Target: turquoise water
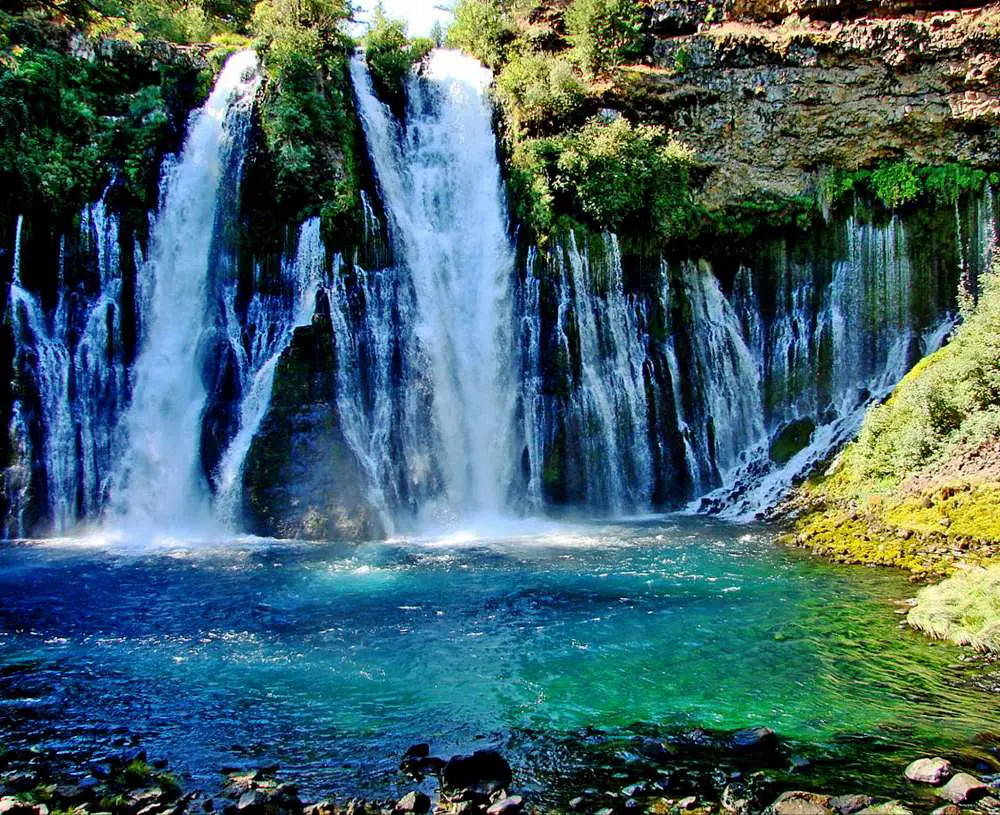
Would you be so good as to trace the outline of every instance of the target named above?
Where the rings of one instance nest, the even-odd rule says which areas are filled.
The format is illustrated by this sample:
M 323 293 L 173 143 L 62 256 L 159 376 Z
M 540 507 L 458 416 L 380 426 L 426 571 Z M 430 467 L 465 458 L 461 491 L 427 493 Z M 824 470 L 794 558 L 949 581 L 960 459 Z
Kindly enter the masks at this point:
M 892 766 L 928 748 L 962 750 L 1000 721 L 1000 698 L 961 686 L 957 651 L 902 629 L 894 600 L 913 593 L 903 577 L 890 571 L 830 566 L 777 546 L 769 530 L 726 526 L 681 517 L 627 523 L 515 526 L 491 537 L 474 532 L 359 546 L 303 544 L 249 540 L 125 549 L 76 540 L 5 545 L 0 551 L 0 735 L 7 743 L 34 743 L 81 751 L 130 736 L 199 781 L 210 780 L 221 766 L 278 762 L 288 776 L 321 793 L 384 793 L 395 781 L 399 755 L 412 743 L 429 740 L 440 755 L 491 743 L 507 750 L 525 778 L 545 776 L 538 755 L 585 726 L 616 733 L 639 721 L 670 729 L 696 726 L 725 729 L 761 724 L 832 757 L 848 745 L 888 743 Z

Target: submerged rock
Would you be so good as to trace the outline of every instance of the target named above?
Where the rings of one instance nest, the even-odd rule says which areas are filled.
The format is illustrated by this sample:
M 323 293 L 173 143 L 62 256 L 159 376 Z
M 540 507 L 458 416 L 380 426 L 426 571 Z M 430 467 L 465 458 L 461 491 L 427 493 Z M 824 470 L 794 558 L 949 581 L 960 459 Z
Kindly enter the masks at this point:
M 444 794 L 451 795 L 465 791 L 471 791 L 477 794 L 487 796 L 499 790 L 508 788 L 512 780 L 512 773 L 509 763 L 496 750 L 481 750 L 469 755 L 460 755 L 452 757 L 443 768 L 441 782 L 441 789 Z
M 781 794 L 765 811 L 766 815 L 832 815 L 831 796 L 807 791 L 790 791 Z
M 871 806 L 872 800 L 868 795 L 859 794 L 837 796 L 831 799 L 830 806 L 841 815 L 853 815 Z
M 430 798 L 424 793 L 417 791 L 411 791 L 402 797 L 396 804 L 393 812 L 408 815 L 424 815 L 430 810 L 431 804 Z
M 977 778 L 967 773 L 958 773 L 947 784 L 938 791 L 939 796 L 955 804 L 972 803 L 987 795 L 990 788 Z
M 951 775 L 952 769 L 950 762 L 940 757 L 917 759 L 906 767 L 904 774 L 906 778 L 913 782 L 937 785 L 941 783 Z

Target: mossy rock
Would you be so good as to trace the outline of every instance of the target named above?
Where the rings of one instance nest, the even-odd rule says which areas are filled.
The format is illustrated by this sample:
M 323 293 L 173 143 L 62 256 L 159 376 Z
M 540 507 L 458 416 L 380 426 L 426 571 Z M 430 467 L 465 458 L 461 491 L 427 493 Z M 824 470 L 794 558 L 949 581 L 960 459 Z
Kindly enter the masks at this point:
M 278 363 L 271 404 L 249 451 L 244 471 L 244 514 L 252 532 L 265 536 L 311 540 L 369 540 L 385 535 L 377 513 L 365 493 L 367 477 L 339 427 L 336 396 L 336 360 L 334 340 L 328 317 L 316 317 L 312 325 L 297 329 L 290 345 Z

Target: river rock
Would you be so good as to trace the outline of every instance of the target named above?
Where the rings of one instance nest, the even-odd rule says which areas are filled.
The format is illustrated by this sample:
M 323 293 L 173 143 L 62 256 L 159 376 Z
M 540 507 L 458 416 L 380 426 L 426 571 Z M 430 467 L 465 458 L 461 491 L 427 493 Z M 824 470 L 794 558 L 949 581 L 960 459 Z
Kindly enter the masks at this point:
M 731 734 L 728 740 L 728 746 L 733 752 L 762 754 L 775 752 L 779 747 L 778 737 L 774 731 L 766 727 L 756 727 L 739 730 Z
M 431 805 L 430 798 L 424 793 L 417 791 L 411 791 L 402 797 L 396 804 L 394 808 L 394 813 L 404 813 L 407 815 L 425 815 L 429 812 Z
M 262 811 L 269 801 L 267 794 L 260 790 L 252 789 L 241 794 L 236 805 L 237 810 L 241 813 L 246 813 L 249 815 Z
M 938 791 L 938 795 L 948 801 L 955 804 L 962 804 L 974 802 L 985 796 L 989 791 L 989 787 L 977 778 L 967 773 L 958 773 L 947 784 Z
M 959 807 L 953 804 L 948 804 L 937 808 L 932 811 L 930 815 L 961 815 L 962 811 Z
M 832 808 L 842 815 L 853 815 L 871 806 L 873 801 L 869 796 L 860 794 L 848 795 L 837 796 L 831 799 L 830 804 Z
M 913 815 L 912 811 L 898 801 L 893 800 L 885 802 L 867 807 L 859 811 L 856 815 Z
M 443 768 L 441 779 L 441 790 L 446 796 L 468 790 L 480 795 L 490 795 L 498 790 L 508 788 L 512 781 L 512 773 L 509 763 L 496 750 L 479 750 L 470 755 L 454 755 Z
M 523 800 L 522 796 L 509 796 L 495 803 L 487 809 L 487 815 L 516 815 L 521 812 Z
M 403 756 L 403 760 L 424 759 L 428 757 L 430 753 L 430 745 L 427 743 L 421 743 L 412 746 L 406 750 Z
M 831 815 L 832 811 L 831 802 L 831 796 L 805 791 L 790 791 L 781 794 L 765 811 L 769 815 Z
M 34 805 L 29 804 L 11 796 L 0 797 L 0 815 L 36 815 L 36 809 Z
M 943 783 L 952 773 L 951 763 L 940 757 L 933 758 L 921 758 L 914 761 L 906 767 L 904 774 L 906 778 L 913 782 L 937 785 Z

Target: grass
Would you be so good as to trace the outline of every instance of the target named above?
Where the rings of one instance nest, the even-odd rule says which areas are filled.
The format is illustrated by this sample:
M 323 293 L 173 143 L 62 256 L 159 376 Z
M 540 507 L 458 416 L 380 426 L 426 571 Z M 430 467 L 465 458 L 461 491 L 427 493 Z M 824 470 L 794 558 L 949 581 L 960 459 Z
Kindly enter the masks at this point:
M 1000 653 L 1000 565 L 993 565 L 987 568 L 964 569 L 938 584 L 926 587 L 918 593 L 916 606 L 909 612 L 908 621 L 910 625 L 932 637 L 971 647 L 984 652 Z

